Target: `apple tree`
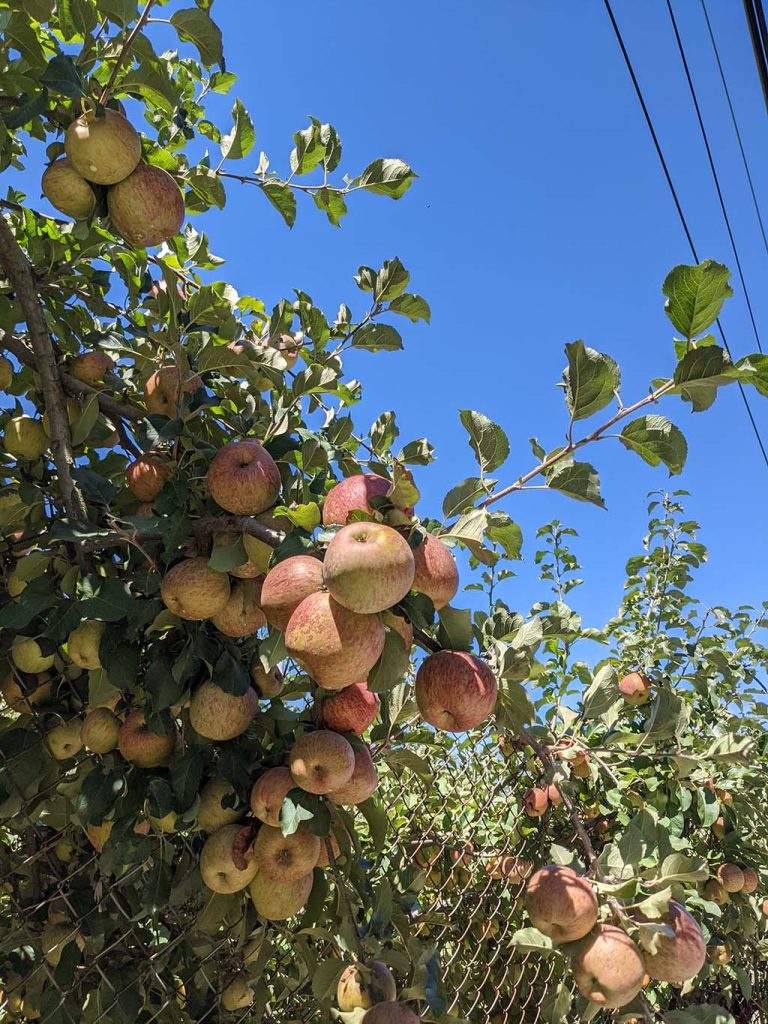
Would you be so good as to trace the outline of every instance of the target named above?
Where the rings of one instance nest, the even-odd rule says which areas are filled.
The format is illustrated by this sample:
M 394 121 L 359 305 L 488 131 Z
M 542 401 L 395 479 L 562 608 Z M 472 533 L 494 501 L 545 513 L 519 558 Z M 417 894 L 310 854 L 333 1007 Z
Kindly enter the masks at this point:
M 566 602 L 573 564 L 560 525 L 549 526 L 543 568 L 556 597 L 523 616 L 499 596 L 521 551 L 522 531 L 500 503 L 533 485 L 602 506 L 599 473 L 581 451 L 610 436 L 645 461 L 679 474 L 688 450 L 682 433 L 657 407 L 680 400 L 700 412 L 735 381 L 768 394 L 768 359 L 758 354 L 733 362 L 708 332 L 730 292 L 727 268 L 712 261 L 673 269 L 662 286 L 676 338 L 666 369 L 640 397 L 624 402 L 616 361 L 578 341 L 566 345 L 564 436 L 550 449 L 533 440 L 531 467 L 510 471 L 506 433 L 477 410 L 460 411 L 474 465 L 436 510 L 421 507 L 419 485 L 436 453 L 426 438 L 401 440 L 394 413 L 385 411 L 367 428 L 352 422 L 363 386 L 344 372 L 349 350 L 383 353 L 402 347 L 404 328 L 431 315 L 399 258 L 357 270 L 354 293 L 328 315 L 300 287 L 284 297 L 241 295 L 221 276 L 224 260 L 201 228 L 206 210 L 225 207 L 228 187 L 251 186 L 291 225 L 302 202 L 338 226 L 360 191 L 399 200 L 416 177 L 404 160 L 383 157 L 343 178 L 340 134 L 318 118 L 296 132 L 283 170 L 254 153 L 254 122 L 239 98 L 226 125 L 213 122 L 206 101 L 235 87 L 210 6 L 124 0 L 16 0 L 0 4 L 2 165 L 10 186 L 0 216 L 2 443 L 1 767 L 3 1008 L 9 1019 L 59 1022 L 316 1020 L 330 1012 L 352 1024 L 540 1014 L 539 988 L 551 1020 L 637 1005 L 645 1018 L 678 1002 L 671 985 L 683 984 L 684 1020 L 714 1020 L 697 985 L 707 944 L 761 950 L 750 886 L 764 864 L 764 825 L 743 848 L 733 836 L 735 807 L 744 800 L 742 830 L 761 804 L 752 758 L 765 753 L 761 703 L 751 693 L 764 654 L 745 611 L 696 619 L 682 586 L 700 551 L 670 498 L 638 563 L 622 615 L 604 630 L 585 630 Z M 734 1003 L 753 975 L 737 960 L 705 978 Z M 28 199 L 27 162 L 45 153 L 44 206 Z M 461 927 L 444 892 L 456 879 L 472 904 L 470 927 Z M 594 670 L 572 656 L 577 639 L 608 645 Z M 459 566 L 483 608 L 458 606 Z M 501 913 L 517 925 L 504 948 L 491 933 Z M 159 25 L 177 35 L 177 49 L 158 52 Z M 622 954 L 619 979 L 602 977 L 600 965 Z M 476 944 L 492 941 L 495 955 L 482 963 Z M 473 764 L 476 784 L 451 768 Z M 705 849 L 712 825 L 723 848 Z

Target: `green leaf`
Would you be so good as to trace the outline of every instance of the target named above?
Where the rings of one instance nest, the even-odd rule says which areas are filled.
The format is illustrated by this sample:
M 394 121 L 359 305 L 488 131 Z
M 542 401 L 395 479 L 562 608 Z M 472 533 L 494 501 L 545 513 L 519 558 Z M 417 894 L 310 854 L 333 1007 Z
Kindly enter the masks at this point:
M 492 511 L 488 516 L 488 524 L 486 530 L 486 536 L 489 541 L 502 547 L 505 559 L 518 560 L 522 557 L 521 552 L 523 540 L 522 529 L 504 512 Z
M 611 665 L 603 665 L 595 674 L 593 681 L 585 693 L 583 699 L 583 716 L 586 720 L 599 717 L 611 709 L 619 698 L 618 677 L 615 668 Z
M 515 931 L 511 938 L 511 944 L 524 951 L 533 951 L 549 953 L 554 951 L 554 945 L 552 939 L 542 933 L 537 929 L 533 927 L 528 927 Z
M 72 441 L 74 446 L 77 447 L 85 442 L 98 420 L 99 412 L 98 394 L 94 393 L 88 399 L 84 405 L 80 414 L 72 429 Z
M 284 836 L 288 836 L 295 833 L 303 821 L 310 821 L 313 817 L 313 811 L 302 805 L 297 798 L 296 802 L 289 793 L 284 800 L 281 808 L 280 819 L 280 824 L 281 830 Z
M 400 199 L 410 187 L 416 177 L 410 166 L 400 159 L 380 158 L 369 164 L 354 184 L 368 191 L 395 199 Z
M 317 167 L 324 158 L 326 150 L 320 131 L 320 122 L 315 118 L 311 118 L 311 123 L 308 127 L 297 132 L 293 136 L 295 147 L 290 156 L 290 164 L 292 172 L 299 175 L 308 173 Z
M 403 346 L 401 337 L 398 331 L 390 325 L 378 323 L 367 323 L 352 335 L 352 347 L 374 352 L 379 351 L 390 351 L 401 350 Z
M 203 212 L 214 206 L 220 209 L 224 209 L 226 202 L 226 193 L 221 178 L 212 170 L 201 165 L 192 170 L 186 180 L 189 190 L 185 196 L 185 207 L 190 213 Z
M 481 413 L 466 409 L 460 411 L 460 419 L 469 435 L 469 444 L 473 451 L 483 474 L 494 470 L 503 464 L 509 453 L 509 442 L 502 428 Z
M 199 7 L 182 9 L 171 14 L 170 20 L 176 30 L 180 40 L 191 43 L 197 47 L 202 62 L 207 69 L 217 64 L 224 70 L 223 66 L 224 62 L 222 36 L 220 29 L 213 21 L 208 13 Z
M 621 432 L 620 439 L 626 448 L 637 453 L 644 461 L 653 466 L 663 462 L 669 470 L 671 475 L 680 473 L 687 459 L 687 443 L 683 433 L 664 416 L 653 414 L 640 417 L 628 423 Z
M 247 693 L 250 688 L 251 682 L 247 667 L 230 653 L 226 648 L 222 648 L 213 670 L 213 679 L 222 690 L 234 696 L 242 696 Z
M 238 97 L 232 110 L 233 128 L 229 134 L 222 136 L 220 144 L 223 159 L 241 159 L 248 155 L 254 146 L 256 137 L 253 123 L 246 109 Z
M 385 260 L 382 269 L 378 271 L 373 292 L 375 299 L 379 302 L 395 299 L 403 293 L 410 279 L 410 274 L 397 257 L 390 260 Z
M 331 958 L 318 963 L 313 972 L 311 986 L 314 997 L 321 1003 L 329 1001 L 335 993 L 339 977 L 346 966 L 343 961 Z
M 688 857 L 679 853 L 674 853 L 666 857 L 660 867 L 658 877 L 645 883 L 648 888 L 666 888 L 672 881 L 690 882 L 703 881 L 709 877 L 709 868 L 706 860 L 702 857 Z
M 319 507 L 315 502 L 304 503 L 291 508 L 284 506 L 278 506 L 273 511 L 274 515 L 286 518 L 293 524 L 310 533 L 321 524 L 321 515 Z
M 687 339 L 692 339 L 708 328 L 718 317 L 725 299 L 733 294 L 729 284 L 730 272 L 728 268 L 711 260 L 707 260 L 697 265 L 678 265 L 669 272 L 662 286 L 663 295 L 667 296 L 665 312 L 677 330 Z
M 388 307 L 389 311 L 407 317 L 411 322 L 415 323 L 419 320 L 424 320 L 428 324 L 431 319 L 431 310 L 429 305 L 423 297 L 417 294 L 411 293 L 404 293 L 391 301 Z
M 706 1003 L 704 1004 L 692 1005 L 680 1010 L 676 1010 L 664 1013 L 663 1018 L 664 1024 L 735 1024 L 735 1020 L 731 1013 L 723 1007 L 713 1004 Z
M 451 518 L 470 509 L 476 500 L 487 495 L 495 482 L 487 478 L 470 477 L 455 486 L 446 494 L 442 504 L 442 511 L 445 518 Z
M 402 639 L 396 631 L 388 630 L 386 635 L 384 649 L 376 664 L 371 671 L 368 678 L 368 687 L 371 692 L 378 693 L 386 692 L 401 682 L 409 667 L 409 657 Z
M 286 224 L 290 227 L 294 225 L 296 217 L 296 198 L 290 187 L 278 182 L 267 182 L 262 186 L 262 191 L 274 207 L 282 216 Z
M 471 649 L 473 637 L 472 616 L 470 609 L 457 609 L 450 606 L 445 606 L 438 611 L 439 621 L 437 640 L 441 647 L 448 650 L 467 651 Z
M 219 572 L 228 572 L 232 569 L 243 564 L 248 561 L 248 555 L 245 548 L 244 540 L 242 535 L 237 535 L 226 544 L 218 544 L 213 546 L 208 562 L 209 566 Z
M 137 601 L 131 594 L 125 582 L 117 579 L 111 579 L 95 580 L 95 584 L 90 596 L 81 601 L 80 610 L 83 618 L 98 619 L 109 622 L 115 622 L 127 618 L 134 618 L 137 613 Z
M 322 186 L 313 193 L 313 199 L 317 208 L 326 214 L 330 223 L 334 226 L 339 226 L 342 218 L 347 214 L 347 206 L 343 195 L 339 190 L 325 186 Z
M 371 841 L 374 850 L 379 851 L 384 850 L 388 828 L 388 817 L 385 810 L 371 798 L 358 805 L 358 808 L 368 823 Z
M 40 78 L 40 83 L 46 86 L 53 92 L 72 98 L 78 98 L 86 95 L 82 77 L 78 68 L 71 57 L 60 54 L 51 59 L 48 65 Z
M 392 445 L 399 435 L 394 412 L 389 411 L 381 414 L 374 422 L 369 430 L 369 434 L 373 448 L 377 454 L 381 454 L 390 450 Z
M 739 381 L 752 385 L 764 397 L 768 397 L 768 355 L 758 354 L 752 354 L 741 359 L 736 363 L 735 370 Z
M 191 806 L 198 794 L 204 763 L 201 751 L 191 750 L 186 753 L 172 765 L 169 771 L 170 782 L 176 799 L 176 810 L 183 813 Z
M 564 346 L 569 364 L 562 375 L 565 384 L 566 404 L 573 420 L 585 419 L 604 408 L 611 402 L 620 385 L 620 374 L 618 366 L 612 358 L 584 345 L 583 341 L 578 340 Z
M 122 773 L 115 769 L 102 769 L 96 768 L 85 778 L 77 799 L 77 812 L 83 822 L 99 825 L 110 811 L 125 788 L 125 778 Z
M 587 463 L 565 461 L 557 464 L 547 475 L 547 486 L 577 500 L 593 503 L 602 508 L 606 508 L 600 492 L 599 476 L 593 466 Z
M 676 386 L 674 390 L 685 400 L 691 402 L 694 411 L 702 411 L 710 407 L 714 401 L 718 387 L 731 383 L 735 378 L 734 369 L 725 351 L 717 346 L 707 346 L 703 348 L 691 349 L 677 365 L 673 379 Z
M 728 733 L 714 740 L 703 755 L 704 759 L 711 759 L 726 762 L 744 762 L 748 760 L 755 747 L 755 741 L 752 737 L 744 736 L 740 737 L 732 733 Z

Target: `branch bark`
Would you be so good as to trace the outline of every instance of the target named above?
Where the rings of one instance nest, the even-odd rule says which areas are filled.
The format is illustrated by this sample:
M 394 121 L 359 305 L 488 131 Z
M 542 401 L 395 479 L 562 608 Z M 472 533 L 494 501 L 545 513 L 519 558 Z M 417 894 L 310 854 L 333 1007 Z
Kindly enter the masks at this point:
M 74 519 L 85 520 L 88 516 L 87 505 L 71 474 L 74 459 L 71 436 L 66 410 L 62 381 L 43 311 L 36 288 L 33 270 L 5 218 L 0 217 L 0 262 L 17 295 L 28 329 L 38 371 L 41 378 L 45 409 L 49 418 L 51 437 L 51 449 L 67 514 Z

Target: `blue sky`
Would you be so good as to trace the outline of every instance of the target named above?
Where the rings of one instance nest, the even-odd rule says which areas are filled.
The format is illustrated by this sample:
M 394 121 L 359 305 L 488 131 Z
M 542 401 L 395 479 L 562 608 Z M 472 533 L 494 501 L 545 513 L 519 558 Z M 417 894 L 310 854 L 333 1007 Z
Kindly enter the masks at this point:
M 222 273 L 241 291 L 272 301 L 300 286 L 331 314 L 343 300 L 362 312 L 365 298 L 351 280 L 358 266 L 398 255 L 412 273 L 411 288 L 430 300 L 432 326 L 402 324 L 406 347 L 400 354 L 355 354 L 347 366 L 367 387 L 355 421 L 366 426 L 380 411 L 393 409 L 404 441 L 426 434 L 437 448 L 439 461 L 417 475 L 425 514 L 437 514 L 445 491 L 476 469 L 456 410 L 474 407 L 503 425 L 511 441 L 510 459 L 496 475 L 507 483 L 533 465 L 527 438 L 536 435 L 548 449 L 560 443 L 567 423 L 559 381 L 565 342 L 579 338 L 619 360 L 626 404 L 644 395 L 649 379 L 672 372 L 672 332 L 663 311 L 661 283 L 668 268 L 691 257 L 602 3 L 419 0 L 390 18 L 375 5 L 294 0 L 290 6 L 228 1 L 212 10 L 224 32 L 228 68 L 240 76 L 231 96 L 216 102 L 216 121 L 224 126 L 235 93 L 243 99 L 257 127 L 256 152 L 230 169 L 248 172 L 264 148 L 276 168 L 286 168 L 291 136 L 311 114 L 336 124 L 345 147 L 341 168 L 356 173 L 375 156 L 402 156 L 421 177 L 399 204 L 380 197 L 350 196 L 350 215 L 338 231 L 306 201 L 291 232 L 253 189 L 230 187 L 227 208 L 199 220 L 227 264 Z M 701 573 L 697 590 L 705 601 L 722 604 L 754 603 L 766 599 L 768 477 L 736 388 L 730 388 L 702 416 L 673 400 L 661 409 L 685 431 L 690 449 L 687 468 L 669 484 L 689 489 L 688 512 L 701 523 L 711 562 Z M 576 549 L 588 584 L 574 595 L 575 604 L 594 625 L 613 613 L 621 597 L 624 562 L 638 548 L 645 526 L 645 494 L 669 480 L 609 440 L 590 453 L 601 475 L 608 512 L 542 491 L 518 495 L 502 506 L 525 528 L 527 560 L 505 594 L 513 607 L 526 609 L 543 595 L 532 564 L 536 526 L 555 516 L 580 531 Z M 701 255 L 735 266 L 665 7 L 622 0 L 614 6 Z M 715 155 L 759 327 L 768 332 L 767 260 L 698 0 L 677 0 L 676 11 Z M 709 0 L 710 12 L 762 205 L 768 214 L 766 115 L 740 5 Z M 723 321 L 735 356 L 756 350 L 736 273 Z M 762 433 L 768 442 L 768 402 L 750 396 Z M 157 40 L 172 46 L 164 26 L 156 26 Z

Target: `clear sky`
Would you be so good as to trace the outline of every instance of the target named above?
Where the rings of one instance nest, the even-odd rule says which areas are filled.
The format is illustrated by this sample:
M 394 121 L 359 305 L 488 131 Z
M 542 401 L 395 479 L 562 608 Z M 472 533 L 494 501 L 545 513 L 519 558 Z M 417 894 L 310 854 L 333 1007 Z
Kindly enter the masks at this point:
M 229 261 L 222 273 L 241 291 L 272 301 L 300 286 L 331 314 L 343 300 L 362 312 L 365 298 L 350 279 L 358 267 L 398 255 L 412 273 L 411 288 L 425 295 L 434 311 L 430 328 L 401 321 L 406 344 L 403 353 L 357 354 L 347 367 L 367 385 L 355 419 L 366 426 L 380 410 L 395 410 L 404 441 L 427 434 L 440 459 L 418 475 L 424 512 L 436 515 L 447 488 L 476 471 L 456 410 L 467 407 L 482 411 L 505 427 L 512 447 L 507 466 L 496 475 L 508 483 L 533 464 L 527 438 L 536 435 L 548 449 L 561 442 L 567 422 L 559 381 L 565 343 L 577 338 L 614 356 L 622 365 L 624 402 L 642 397 L 650 379 L 673 369 L 672 329 L 663 312 L 661 282 L 671 265 L 692 260 L 602 2 L 419 0 L 395 9 L 343 0 L 266 4 L 219 0 L 212 10 L 224 33 L 228 67 L 241 77 L 231 96 L 216 104 L 221 125 L 236 93 L 242 97 L 257 126 L 257 151 L 231 169 L 249 171 L 264 148 L 276 168 L 286 168 L 291 136 L 311 114 L 336 124 L 344 143 L 343 169 L 356 173 L 374 156 L 400 156 L 412 164 L 421 178 L 399 204 L 380 197 L 351 196 L 349 216 L 339 231 L 306 201 L 291 232 L 255 190 L 232 188 L 226 210 L 204 215 L 213 250 Z M 723 604 L 753 603 L 768 598 L 768 468 L 762 461 L 736 387 L 722 391 L 712 411 L 694 416 L 676 399 L 661 409 L 686 432 L 690 448 L 687 468 L 670 485 L 690 490 L 688 512 L 701 522 L 711 561 L 700 577 L 699 594 L 706 601 Z M 665 5 L 616 0 L 615 9 L 701 256 L 731 265 L 735 293 L 722 319 L 735 357 L 757 349 Z M 654 470 L 609 440 L 587 455 L 600 470 L 608 512 L 541 491 L 515 496 L 503 507 L 525 527 L 525 554 L 533 556 L 535 526 L 555 516 L 579 530 L 577 549 L 588 582 L 574 601 L 592 625 L 611 615 L 620 600 L 625 558 L 637 551 L 645 524 L 645 493 L 668 482 L 664 469 Z M 759 232 L 699 0 L 676 0 L 675 7 L 721 178 L 759 328 L 768 339 L 768 257 Z M 761 203 L 768 217 L 768 124 L 741 5 L 735 0 L 707 0 Z M 530 557 L 506 592 L 511 605 L 525 610 L 542 595 Z M 759 426 L 768 443 L 768 402 L 751 395 Z

